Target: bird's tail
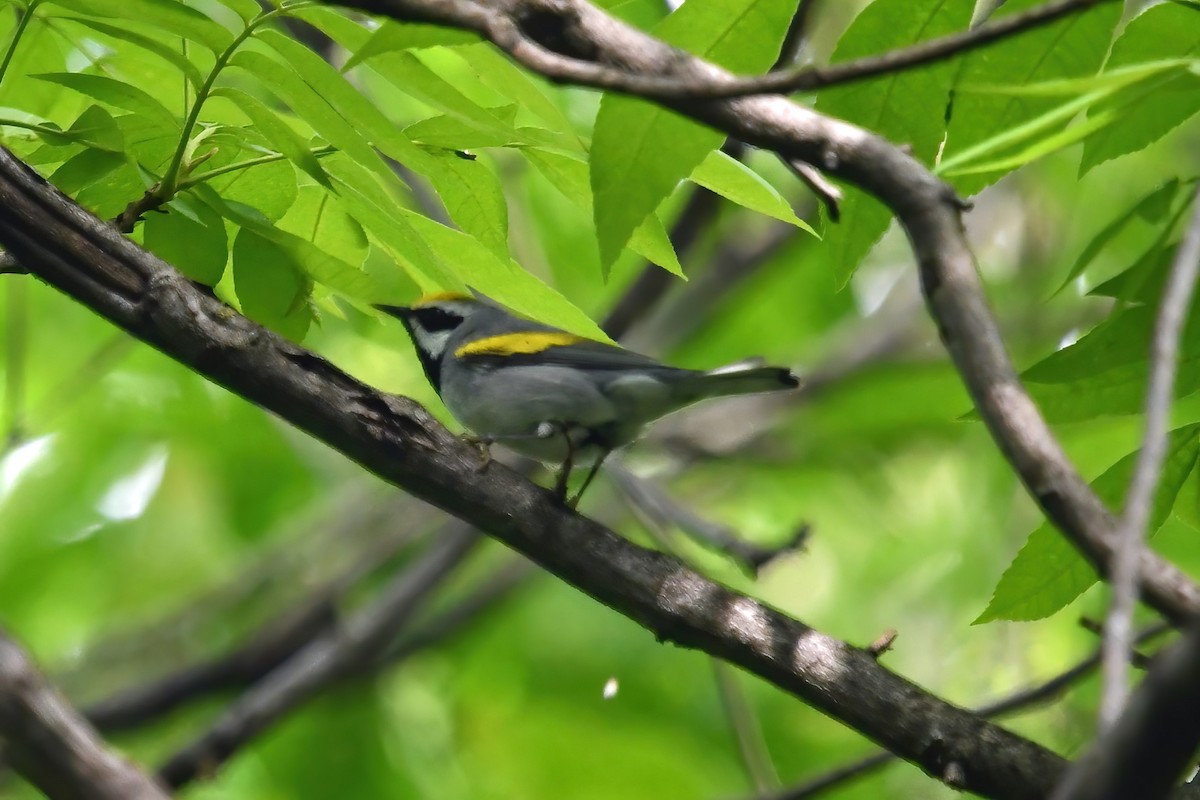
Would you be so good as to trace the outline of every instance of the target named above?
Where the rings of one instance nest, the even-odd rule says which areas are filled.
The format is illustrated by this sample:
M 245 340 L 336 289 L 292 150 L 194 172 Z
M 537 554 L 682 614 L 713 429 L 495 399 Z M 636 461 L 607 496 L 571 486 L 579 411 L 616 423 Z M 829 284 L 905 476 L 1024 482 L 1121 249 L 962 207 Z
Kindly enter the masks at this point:
M 762 360 L 754 359 L 739 362 L 698 374 L 696 387 L 702 396 L 720 396 L 746 394 L 793 389 L 800 385 L 799 378 L 788 369 L 779 367 L 763 366 Z

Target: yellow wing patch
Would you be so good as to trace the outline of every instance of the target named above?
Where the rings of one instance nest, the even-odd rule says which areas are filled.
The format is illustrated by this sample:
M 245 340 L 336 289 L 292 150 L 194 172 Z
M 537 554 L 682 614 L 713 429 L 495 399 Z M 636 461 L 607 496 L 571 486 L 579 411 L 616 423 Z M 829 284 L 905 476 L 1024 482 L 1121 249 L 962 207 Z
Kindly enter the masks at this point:
M 460 300 L 471 301 L 475 299 L 470 295 L 464 293 L 448 291 L 428 294 L 422 296 L 413 303 L 413 307 L 420 307 L 439 302 Z
M 550 348 L 586 342 L 585 338 L 565 332 L 557 331 L 533 331 L 502 334 L 483 338 L 463 345 L 455 351 L 455 356 L 460 358 L 472 356 L 502 356 L 540 353 Z

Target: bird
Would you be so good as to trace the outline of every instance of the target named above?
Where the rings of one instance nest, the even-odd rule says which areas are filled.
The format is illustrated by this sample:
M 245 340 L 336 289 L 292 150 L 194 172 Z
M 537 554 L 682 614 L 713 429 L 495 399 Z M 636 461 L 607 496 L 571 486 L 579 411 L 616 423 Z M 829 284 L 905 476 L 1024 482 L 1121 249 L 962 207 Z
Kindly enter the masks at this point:
M 787 368 L 762 365 L 761 359 L 749 359 L 708 371 L 673 367 L 616 345 L 591 339 L 529 319 L 478 293 L 442 292 L 423 296 L 409 306 L 377 304 L 375 308 L 400 320 L 411 340 L 425 375 L 453 417 L 469 431 L 468 438 L 484 447 L 486 464 L 490 445 L 497 443 L 551 466 L 558 466 L 554 492 L 573 509 L 610 453 L 634 441 L 649 422 L 696 402 L 715 397 L 796 389 L 801 381 Z M 567 500 L 567 481 L 573 467 L 591 467 L 575 496 Z

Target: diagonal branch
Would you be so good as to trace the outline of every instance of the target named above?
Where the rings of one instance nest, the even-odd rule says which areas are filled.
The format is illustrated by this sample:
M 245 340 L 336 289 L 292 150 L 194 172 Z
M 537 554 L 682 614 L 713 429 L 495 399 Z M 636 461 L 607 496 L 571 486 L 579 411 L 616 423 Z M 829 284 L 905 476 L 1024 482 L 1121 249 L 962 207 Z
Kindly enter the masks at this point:
M 495 462 L 480 471 L 477 451 L 443 428 L 414 401 L 372 390 L 311 353 L 254 324 L 201 291 L 161 261 L 67 199 L 8 153 L 0 150 L 0 241 L 31 271 L 174 358 L 275 413 L 392 482 L 490 533 L 577 587 L 666 639 L 728 660 L 799 697 L 940 778 L 955 776 L 971 791 L 990 797 L 1043 795 L 1063 771 L 1063 761 L 1045 749 L 943 701 L 886 669 L 868 654 L 691 571 L 671 557 L 636 546 L 602 526 L 563 507 L 556 497 Z M 186 781 L 204 762 L 181 758 L 173 779 Z M 190 755 L 212 756 L 199 742 Z
M 57 800 L 166 800 L 168 793 L 129 761 L 110 750 L 96 732 L 46 680 L 23 650 L 0 630 L 0 756 L 46 795 Z
M 1167 447 L 1168 428 L 1181 340 L 1200 267 L 1200 194 L 1199 190 L 1194 199 L 1193 217 L 1176 254 L 1165 286 L 1152 337 L 1144 438 L 1125 500 L 1113 573 L 1113 597 L 1105 628 L 1104 691 L 1102 695 L 1100 717 L 1103 726 L 1114 724 L 1126 699 L 1134 612 L 1138 594 L 1137 577 L 1138 554 L 1145 548 L 1145 535 Z

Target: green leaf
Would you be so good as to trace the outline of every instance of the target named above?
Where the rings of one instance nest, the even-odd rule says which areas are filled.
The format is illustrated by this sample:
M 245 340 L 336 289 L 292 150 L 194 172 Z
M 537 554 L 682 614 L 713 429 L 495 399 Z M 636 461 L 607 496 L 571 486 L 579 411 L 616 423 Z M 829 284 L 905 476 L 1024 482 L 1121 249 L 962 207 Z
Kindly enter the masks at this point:
M 1119 214 L 1095 235 L 1081 252 L 1056 293 L 1060 292 L 1083 273 L 1097 257 L 1130 222 L 1139 217 L 1144 219 L 1151 220 L 1159 216 L 1165 216 L 1173 199 L 1177 196 L 1181 185 L 1178 179 L 1173 178 L 1133 203 L 1129 208 Z
M 206 186 L 198 186 L 193 189 L 199 199 L 219 214 L 257 237 L 268 241 L 287 254 L 291 266 L 306 277 L 346 296 L 367 302 L 381 302 L 379 287 L 364 271 L 314 244 L 311 232 L 306 230 L 301 236 L 272 224 L 252 207 L 236 202 L 230 202 Z M 293 219 L 292 228 L 305 216 L 306 209 L 301 209 Z
M 390 174 L 390 170 L 356 127 L 350 124 L 316 91 L 290 68 L 273 59 L 256 52 L 245 50 L 238 52 L 230 61 L 230 65 L 244 70 L 261 81 L 261 85 L 289 106 L 293 112 L 311 126 L 322 138 L 360 163 L 380 174 Z
M 1054 422 L 1078 422 L 1104 416 L 1141 414 L 1148 371 L 1148 357 L 1156 309 L 1149 306 L 1136 306 L 1115 313 L 1075 343 L 1052 354 L 1022 373 L 1022 378 L 1047 420 Z M 1182 398 L 1200 390 L 1200 310 L 1193 306 L 1182 337 L 1175 391 L 1175 397 Z
M 190 203 L 185 196 L 174 200 L 168 207 L 168 213 L 153 213 L 148 215 L 143 224 L 143 242 L 145 247 L 175 267 L 190 279 L 211 287 L 220 281 L 229 258 L 229 247 L 224 223 L 221 218 L 206 206 Z
M 368 238 L 362 227 L 342 209 L 337 197 L 316 186 L 301 186 L 297 201 L 277 224 L 278 228 L 308 241 L 324 253 L 335 254 L 338 259 L 355 268 L 361 267 L 368 253 Z M 375 293 L 363 298 L 363 289 L 372 290 L 365 283 L 352 287 L 352 293 L 364 299 L 379 299 Z M 344 285 L 340 288 L 328 283 L 331 288 L 337 288 L 345 294 Z M 313 278 L 318 277 L 310 271 Z
M 1044 618 L 1062 609 L 1096 582 L 1097 575 L 1063 535 L 1047 522 L 1033 532 L 1012 563 L 1002 575 L 989 604 L 976 620 L 975 624 L 996 620 L 1032 620 Z M 1190 425 L 1171 431 L 1167 456 L 1156 492 L 1147 533 L 1152 536 L 1168 517 L 1176 498 L 1200 455 L 1200 425 Z M 1138 454 L 1134 452 L 1123 458 L 1092 482 L 1093 490 L 1111 508 L 1119 508 L 1132 475 Z
M 576 157 L 562 153 L 530 148 L 522 151 L 530 163 L 550 181 L 567 199 L 589 213 L 594 209 L 591 189 L 589 185 L 587 163 Z M 629 249 L 673 274 L 683 277 L 682 267 L 660 219 L 652 213 L 636 228 L 626 245 Z
M 122 154 L 88 148 L 70 158 L 51 174 L 50 181 L 63 193 L 72 196 L 85 186 L 94 185 L 114 171 L 128 164 Z
M 427 176 L 438 172 L 436 165 L 426 152 L 412 143 L 379 109 L 324 60 L 292 39 L 273 31 L 264 31 L 260 36 L 283 57 L 302 79 L 301 86 L 289 84 L 289 94 L 303 106 L 299 109 L 291 100 L 287 101 L 300 116 L 312 115 L 307 121 L 327 140 L 385 179 L 395 179 L 392 170 L 371 149 L 372 144 L 388 156 Z M 353 128 L 346 121 L 353 120 Z
M 452 271 L 406 221 L 406 212 L 389 193 L 383 190 L 362 167 L 346 159 L 332 158 L 326 166 L 334 180 L 338 195 L 344 204 L 343 208 L 398 262 L 421 291 L 426 292 L 457 286 L 462 288 Z
M 451 217 L 460 227 L 498 255 L 508 256 L 508 208 L 499 179 L 491 168 L 477 159 L 451 152 L 447 152 L 434 157 L 440 173 L 434 183 Z
M 959 74 L 959 85 L 1002 84 L 1019 86 L 1060 79 L 1088 76 L 1097 72 L 1107 52 L 1112 33 L 1121 15 L 1120 3 L 1100 3 L 993 46 L 974 51 L 965 56 Z M 1059 105 L 1055 99 L 1029 96 L 1003 96 L 978 93 L 959 93 L 953 102 L 943 157 L 949 159 L 1003 131 L 1013 129 Z M 1003 176 L 1002 172 L 959 176 L 952 182 L 960 192 L 971 195 Z M 1041 0 L 1008 0 L 996 17 L 1020 12 L 1040 4 Z M 1071 118 L 1065 117 L 1058 123 L 1064 128 Z
M 226 97 L 233 101 L 263 136 L 270 142 L 272 146 L 320 184 L 326 187 L 330 186 L 329 178 L 308 145 L 286 122 L 282 120 L 269 108 L 252 96 L 234 88 L 225 87 L 214 90 L 213 95 Z
M 955 77 L 954 65 L 948 62 L 916 69 L 906 70 L 846 86 L 818 92 L 816 108 L 823 113 L 845 119 L 912 148 L 914 156 L 929 164 L 934 160 L 945 131 L 944 113 Z M 833 63 L 852 60 L 965 29 L 969 23 L 971 10 L 967 3 L 938 0 L 878 0 L 863 9 L 840 40 L 832 58 Z M 881 202 L 850 186 L 841 203 L 841 223 L 826 228 L 824 248 L 828 251 L 839 286 L 846 284 L 868 252 L 886 232 L 892 214 Z
M 1108 296 L 1127 301 L 1134 301 L 1157 306 L 1179 243 L 1174 233 L 1181 220 L 1191 207 L 1190 191 L 1173 213 L 1169 214 L 1169 205 L 1157 222 L 1159 226 L 1158 234 L 1149 246 L 1132 266 L 1111 279 L 1089 291 L 1093 295 Z M 1195 179 L 1180 184 L 1190 189 L 1195 183 Z
M 125 82 L 103 76 L 78 73 L 43 73 L 32 77 L 54 84 L 60 85 L 111 106 L 124 109 L 147 118 L 148 121 L 171 125 L 178 129 L 180 123 L 173 113 L 147 93 Z
M 362 46 L 356 49 L 343 67 L 343 71 L 349 71 L 359 64 L 379 55 L 397 51 L 447 45 L 458 45 L 476 43 L 480 41 L 479 36 L 472 32 L 439 25 L 391 20 L 385 20 L 370 36 Z
M 48 0 L 48 3 L 77 12 L 105 18 L 121 19 L 152 26 L 202 45 L 215 53 L 219 52 L 232 42 L 233 34 L 206 16 L 176 0 L 122 0 L 115 2 L 108 0 Z
M 794 225 L 816 235 L 815 231 L 805 222 L 796 216 L 792 207 L 778 191 L 749 166 L 719 150 L 710 153 L 691 175 L 691 181 L 749 209 Z
M 388 81 L 407 94 L 418 99 L 434 108 L 459 117 L 484 129 L 491 129 L 504 134 L 515 136 L 511 121 L 500 118 L 494 110 L 485 108 L 469 98 L 428 66 L 417 56 L 409 51 L 383 55 L 372 62 L 372 68 Z
M 195 90 L 202 85 L 204 79 L 197 68 L 181 51 L 178 42 L 168 44 L 118 25 L 112 25 L 96 20 L 83 17 L 68 17 L 64 19 L 87 27 L 94 31 L 128 43 L 156 55 L 180 71 Z
M 572 124 L 556 103 L 547 95 L 542 86 L 525 71 L 517 67 L 491 44 L 482 43 L 460 48 L 456 51 L 483 82 L 494 90 L 512 99 L 517 106 L 534 114 L 551 127 L 553 131 L 568 135 L 563 138 L 581 153 L 586 147 L 575 133 Z
M 309 283 L 288 251 L 252 230 L 242 229 L 236 235 L 232 252 L 232 261 L 235 290 L 242 310 L 248 317 L 296 341 L 302 340 L 312 320 L 312 315 L 307 303 L 310 290 Z
M 206 185 L 219 192 L 225 200 L 242 204 L 257 209 L 267 220 L 276 220 L 282 217 L 295 201 L 297 196 L 297 178 L 294 168 L 286 161 L 277 161 L 230 173 L 207 180 Z
M 453 264 L 461 285 L 475 289 L 523 314 L 590 338 L 608 342 L 607 337 L 593 320 L 556 291 L 522 268 L 511 259 L 499 257 L 472 238 L 411 211 L 404 211 L 407 221 L 428 245 L 446 261 Z M 454 289 L 456 285 L 440 287 Z
M 604 95 L 594 129 L 591 156 L 591 182 L 601 262 L 605 275 L 636 229 L 724 138 L 721 134 L 649 102 L 609 93 Z M 768 68 L 776 57 L 797 3 L 791 0 L 689 0 L 654 29 L 655 36 L 737 72 L 754 72 Z
M 1080 167 L 1080 175 L 1107 160 L 1138 150 L 1156 141 L 1200 111 L 1200 78 L 1189 71 L 1168 77 L 1165 81 L 1142 93 L 1135 102 L 1129 103 L 1115 122 L 1086 141 Z M 1147 8 L 1127 25 L 1114 44 L 1105 68 L 1106 72 L 1142 62 L 1171 58 L 1194 57 L 1200 54 L 1200 37 L 1196 33 L 1196 13 L 1194 9 L 1168 3 Z
M 404 134 L 415 143 L 451 150 L 466 150 L 490 147 L 506 147 L 526 143 L 525 138 L 492 128 L 480 127 L 460 117 L 448 115 L 436 115 L 412 124 L 404 129 Z

